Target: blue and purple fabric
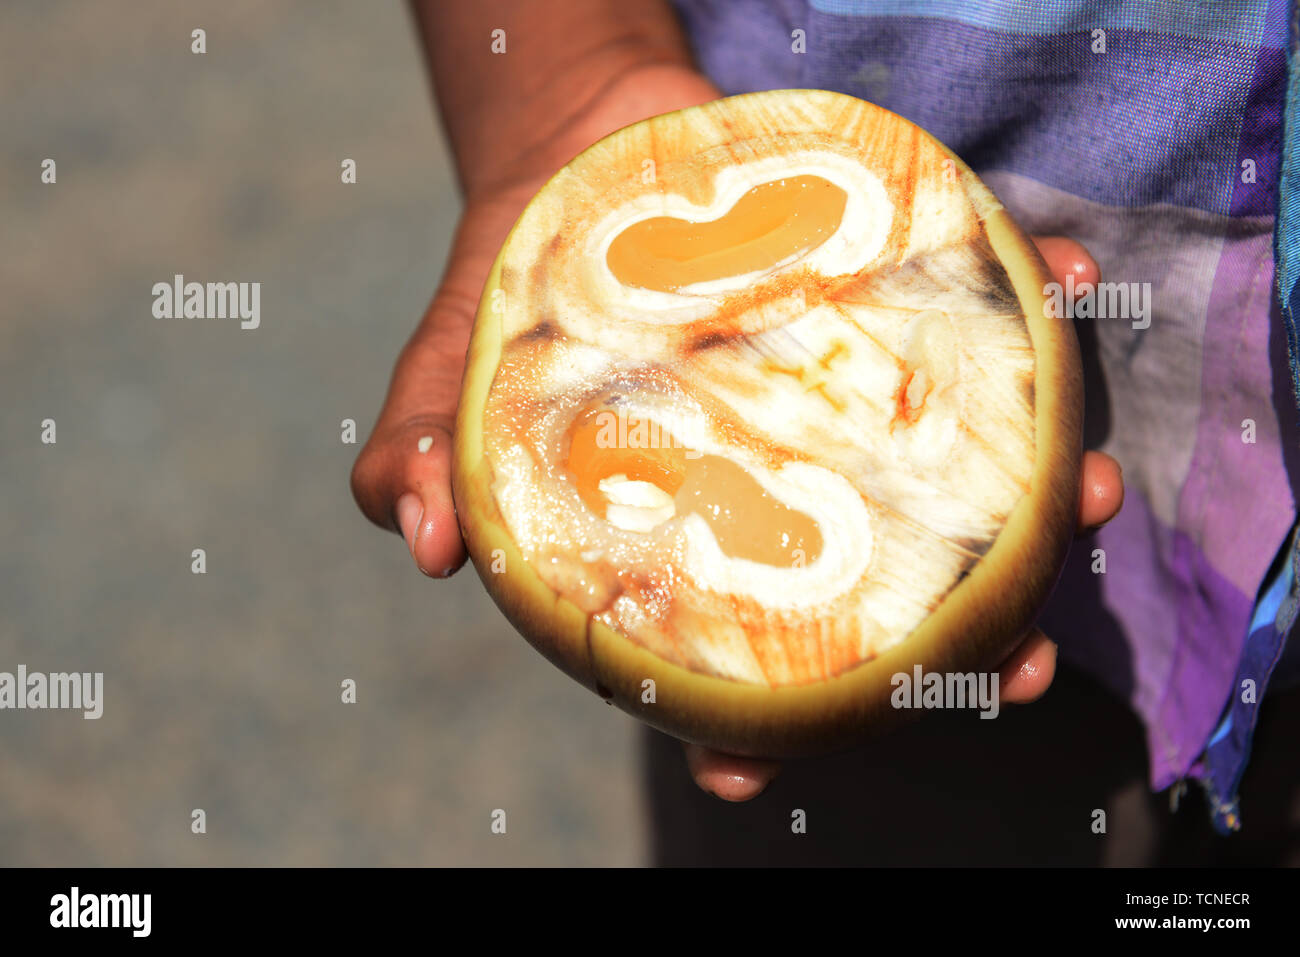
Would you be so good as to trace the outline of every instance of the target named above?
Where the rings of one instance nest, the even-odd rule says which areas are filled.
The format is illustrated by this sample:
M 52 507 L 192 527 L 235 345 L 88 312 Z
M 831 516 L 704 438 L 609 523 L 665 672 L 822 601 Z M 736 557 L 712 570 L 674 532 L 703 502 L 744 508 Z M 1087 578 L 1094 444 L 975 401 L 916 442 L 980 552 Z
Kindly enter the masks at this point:
M 1120 516 L 1075 550 L 1043 623 L 1065 656 L 1129 701 L 1146 725 L 1152 788 L 1162 790 L 1190 777 L 1204 783 L 1220 830 L 1238 827 L 1236 796 L 1260 701 L 1283 652 L 1296 609 L 1293 529 L 1300 461 L 1293 390 L 1295 331 L 1290 309 L 1300 307 L 1300 189 L 1289 191 L 1290 163 L 1283 162 L 1291 13 L 1287 0 L 1093 0 L 676 0 L 701 66 L 727 94 L 775 88 L 824 88 L 855 95 L 895 111 L 930 131 L 970 163 L 1029 232 L 1072 236 L 1092 251 L 1107 282 L 1150 284 L 1150 317 L 1077 319 L 1086 357 L 1088 446 L 1111 453 L 1123 466 L 1127 497 Z M 1095 548 L 1105 552 L 1105 574 L 1096 573 Z

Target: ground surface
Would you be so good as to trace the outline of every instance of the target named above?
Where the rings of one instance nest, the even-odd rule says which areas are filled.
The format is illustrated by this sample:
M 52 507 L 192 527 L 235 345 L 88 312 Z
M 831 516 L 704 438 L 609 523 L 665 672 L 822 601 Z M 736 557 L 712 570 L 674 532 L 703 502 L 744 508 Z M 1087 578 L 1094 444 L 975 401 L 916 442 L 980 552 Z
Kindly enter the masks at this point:
M 355 418 L 362 440 L 377 413 L 392 362 L 438 278 L 459 205 L 404 4 L 335 2 L 178 4 L 158 0 L 128 4 L 26 2 L 0 5 L 0 195 L 5 213 L 0 238 L 0 408 L 3 503 L 0 518 L 0 670 L 104 672 L 103 719 L 56 711 L 0 712 L 0 864 L 629 864 L 644 860 L 646 841 L 635 724 L 571 682 L 528 648 L 499 615 L 471 571 L 442 584 L 419 577 L 397 538 L 370 527 L 353 505 L 346 481 L 357 447 L 341 443 L 341 419 Z M 154 319 L 151 286 L 179 272 L 193 281 L 261 281 L 261 328 L 243 331 L 228 321 Z M 207 54 L 191 54 L 191 30 L 207 30 Z M 41 420 L 56 420 L 56 445 L 40 444 Z M 339 182 L 344 158 L 357 161 L 357 185 Z M 191 574 L 192 549 L 206 549 L 207 574 Z M 40 183 L 43 158 L 56 159 L 57 183 Z M 191 834 L 192 809 L 206 810 L 207 834 Z M 491 813 L 506 809 L 507 835 L 491 834 Z M 357 704 L 341 703 L 343 679 L 357 681 Z

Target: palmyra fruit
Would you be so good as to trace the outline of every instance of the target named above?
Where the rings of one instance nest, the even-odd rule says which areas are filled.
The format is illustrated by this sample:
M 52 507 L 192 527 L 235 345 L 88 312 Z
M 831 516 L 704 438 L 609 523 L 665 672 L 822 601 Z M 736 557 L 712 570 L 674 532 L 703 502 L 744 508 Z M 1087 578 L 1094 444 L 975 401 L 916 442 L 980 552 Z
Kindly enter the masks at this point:
M 894 675 L 994 670 L 1025 634 L 1060 571 L 1077 511 L 1082 388 L 1074 332 L 1045 309 L 1046 270 L 1035 249 L 969 168 L 927 133 L 892 113 L 849 97 L 822 91 L 779 91 L 733 97 L 640 122 L 601 140 L 562 169 L 531 202 L 508 238 L 486 284 L 469 351 L 455 439 L 454 487 L 461 530 L 486 588 L 522 634 L 563 671 L 624 709 L 672 735 L 735 753 L 779 757 L 843 747 L 895 720 Z

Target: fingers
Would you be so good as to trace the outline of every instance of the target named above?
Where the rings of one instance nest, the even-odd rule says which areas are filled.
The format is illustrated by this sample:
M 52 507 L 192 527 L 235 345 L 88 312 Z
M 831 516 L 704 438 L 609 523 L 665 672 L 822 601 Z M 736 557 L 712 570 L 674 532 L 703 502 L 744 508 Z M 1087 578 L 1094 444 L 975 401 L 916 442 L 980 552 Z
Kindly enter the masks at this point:
M 1000 696 L 1007 703 L 1029 703 L 1044 695 L 1054 677 L 1058 647 L 1040 630 L 1035 628 L 1000 669 Z M 1086 451 L 1083 456 L 1081 489 L 1078 518 L 1078 532 L 1084 532 L 1101 527 L 1115 517 L 1122 506 L 1124 494 L 1121 469 L 1115 458 L 1097 451 Z
M 432 577 L 447 577 L 464 563 L 466 554 L 457 524 L 450 486 L 451 429 L 425 421 L 409 419 L 376 431 L 358 459 L 352 473 L 353 494 L 363 511 L 374 523 L 401 534 L 420 572 Z
M 1083 456 L 1078 528 L 1081 532 L 1101 527 L 1117 515 L 1123 502 L 1122 472 L 1119 465 L 1112 457 L 1096 451 L 1088 451 Z M 1064 285 L 1067 275 L 1073 275 L 1076 290 L 1081 284 L 1094 284 L 1100 281 L 1100 268 L 1083 246 L 1074 240 L 1057 236 L 1035 236 L 1034 241 L 1047 266 L 1053 280 Z
M 1097 283 L 1100 279 L 1100 270 L 1096 262 L 1082 245 L 1075 241 L 1064 237 L 1054 236 L 1034 236 L 1033 240 L 1043 258 L 1054 281 L 1065 285 L 1066 275 L 1073 275 L 1075 288 L 1084 283 Z
M 725 801 L 742 802 L 752 800 L 763 792 L 780 771 L 781 765 L 776 761 L 741 757 L 720 752 L 687 742 L 684 747 L 688 770 L 699 788 Z M 1012 704 L 1030 703 L 1041 697 L 1050 686 L 1055 674 L 1058 647 L 1041 630 L 1035 629 L 999 669 L 999 695 L 1002 702 Z
M 1100 452 L 1090 451 L 1084 454 L 1078 529 L 1084 531 L 1100 527 L 1117 515 L 1123 502 L 1122 474 L 1119 464 L 1111 457 Z M 1076 290 L 1081 284 L 1094 284 L 1100 281 L 1100 269 L 1095 261 L 1081 244 L 1068 238 L 1056 236 L 1037 236 L 1033 239 L 1048 268 L 1053 281 L 1064 284 L 1067 275 L 1073 275 Z
M 781 770 L 778 762 L 729 755 L 693 744 L 684 744 L 687 764 L 694 781 L 701 789 L 726 801 L 741 802 L 757 798 Z M 1056 671 L 1057 647 L 1041 630 L 1034 629 L 999 669 L 1000 700 L 1013 704 L 1030 703 L 1041 697 L 1050 687 Z M 1090 450 L 1084 454 L 1078 524 L 1081 531 L 1102 526 L 1117 514 L 1124 500 L 1120 466 L 1111 456 Z M 1100 269 L 1081 244 L 1062 237 L 1034 237 L 1035 242 L 1054 281 L 1064 284 L 1066 275 L 1073 275 L 1075 285 L 1099 282 Z
M 723 800 L 734 802 L 749 801 L 761 794 L 780 772 L 781 766 L 777 761 L 748 758 L 730 755 L 687 742 L 684 747 L 689 772 L 699 788 Z M 1057 647 L 1041 630 L 1035 629 L 999 669 L 999 695 L 1002 702 L 1013 704 L 1031 703 L 1041 697 L 1048 689 L 1056 673 Z
M 1040 630 L 1034 629 L 999 670 L 999 697 L 1001 701 L 1013 704 L 1021 704 L 1035 701 L 1047 691 L 1054 677 L 1057 657 L 1057 646 Z
M 1085 451 L 1082 463 L 1082 477 L 1078 521 L 1078 531 L 1083 532 L 1099 528 L 1114 518 L 1122 507 L 1124 492 L 1121 467 L 1115 459 L 1104 453 L 1096 451 Z
M 399 355 L 380 417 L 352 472 L 352 492 L 363 512 L 378 526 L 401 533 L 420 571 L 432 577 L 446 577 L 462 565 L 467 557 L 456 520 L 451 487 L 452 438 L 466 353 L 479 297 L 493 261 L 510 228 L 534 190 L 531 183 L 496 196 L 490 203 L 466 206 L 439 290 L 410 341 Z
M 457 526 L 450 482 L 454 416 L 464 359 L 464 347 L 453 338 L 454 330 L 462 329 L 461 344 L 468 338 L 467 319 L 457 318 L 439 320 L 427 319 L 399 357 L 385 403 L 372 434 L 359 455 L 352 472 L 352 488 L 355 499 L 366 516 L 378 526 L 401 533 L 419 570 L 430 577 L 446 577 L 462 565 L 467 555 Z M 442 331 L 438 338 L 423 332 L 431 327 Z
M 685 743 L 684 747 L 688 768 L 696 784 L 703 790 L 725 801 L 736 802 L 748 801 L 758 796 L 778 774 L 780 770 L 779 762 L 767 760 L 747 758 L 726 754 L 694 744 Z

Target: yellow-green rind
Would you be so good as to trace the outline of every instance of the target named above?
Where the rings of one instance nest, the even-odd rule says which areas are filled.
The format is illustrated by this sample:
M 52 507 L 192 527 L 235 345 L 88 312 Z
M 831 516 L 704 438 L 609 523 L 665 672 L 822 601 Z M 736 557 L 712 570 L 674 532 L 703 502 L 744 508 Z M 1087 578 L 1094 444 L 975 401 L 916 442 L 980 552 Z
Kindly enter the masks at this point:
M 893 676 L 919 664 L 926 674 L 996 670 L 1028 631 L 1059 575 L 1077 519 L 1082 435 L 1082 379 L 1074 330 L 1069 321 L 1045 316 L 1045 285 L 1051 280 L 1036 248 L 961 160 L 940 144 L 951 160 L 982 216 L 992 246 L 1009 275 L 1024 308 L 1035 353 L 1035 463 L 1029 492 L 1019 501 L 993 545 L 923 623 L 898 645 L 834 678 L 808 685 L 771 688 L 698 674 L 665 661 L 594 620 L 551 590 L 532 568 L 506 530 L 491 491 L 492 477 L 482 442 L 483 414 L 502 351 L 501 321 L 493 311 L 493 292 L 499 288 L 501 264 L 511 243 L 508 237 L 485 285 L 467 356 L 454 444 L 453 487 L 459 523 L 472 560 L 484 584 L 507 618 L 543 655 L 576 680 L 652 726 L 677 737 L 735 754 L 781 758 L 843 749 L 908 717 L 912 712 L 892 707 Z M 749 98 L 792 96 L 853 99 L 824 91 L 787 90 L 730 97 L 729 107 L 742 107 Z M 653 702 L 648 701 L 646 680 L 653 681 Z

